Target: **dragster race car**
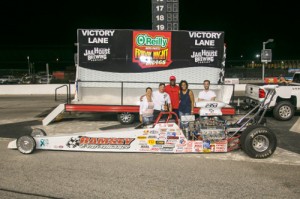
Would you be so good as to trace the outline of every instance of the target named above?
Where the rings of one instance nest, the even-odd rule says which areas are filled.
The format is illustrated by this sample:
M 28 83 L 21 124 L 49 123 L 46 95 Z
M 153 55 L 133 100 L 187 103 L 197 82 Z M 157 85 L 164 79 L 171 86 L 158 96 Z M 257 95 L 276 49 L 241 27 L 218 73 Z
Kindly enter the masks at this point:
M 161 112 L 154 124 L 147 124 L 128 130 L 99 131 L 79 133 L 69 135 L 49 136 L 41 129 L 34 129 L 31 134 L 22 136 L 8 144 L 8 148 L 13 149 L 17 149 L 24 154 L 31 154 L 35 149 L 48 150 L 83 151 L 106 152 L 139 152 L 162 153 L 201 153 L 228 152 L 240 148 L 252 158 L 266 158 L 272 155 L 276 149 L 277 145 L 277 139 L 275 135 L 269 128 L 265 126 L 265 120 L 264 116 L 270 102 L 275 94 L 275 89 L 269 91 L 267 96 L 263 102 L 255 107 L 246 115 L 234 123 L 230 123 L 222 118 L 220 108 L 226 105 L 221 102 L 209 101 L 197 102 L 197 106 L 201 107 L 199 114 L 199 118 L 195 118 L 195 115 L 182 117 L 179 126 L 177 114 L 170 112 Z

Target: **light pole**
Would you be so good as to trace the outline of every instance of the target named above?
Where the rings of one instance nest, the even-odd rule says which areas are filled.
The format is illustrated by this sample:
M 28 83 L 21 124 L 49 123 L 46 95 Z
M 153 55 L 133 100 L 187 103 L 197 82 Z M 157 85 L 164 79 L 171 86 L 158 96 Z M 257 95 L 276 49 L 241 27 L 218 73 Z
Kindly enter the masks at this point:
M 28 74 L 30 77 L 30 58 L 31 57 L 27 56 L 28 64 Z
M 262 80 L 264 83 L 265 69 L 264 62 L 265 62 L 263 59 L 262 64 Z M 266 44 L 274 41 L 274 39 L 269 39 L 265 42 L 263 42 L 263 51 L 262 52 L 266 51 L 265 50 L 265 46 Z M 262 54 L 261 57 L 263 57 Z M 266 62 L 267 64 L 267 61 Z

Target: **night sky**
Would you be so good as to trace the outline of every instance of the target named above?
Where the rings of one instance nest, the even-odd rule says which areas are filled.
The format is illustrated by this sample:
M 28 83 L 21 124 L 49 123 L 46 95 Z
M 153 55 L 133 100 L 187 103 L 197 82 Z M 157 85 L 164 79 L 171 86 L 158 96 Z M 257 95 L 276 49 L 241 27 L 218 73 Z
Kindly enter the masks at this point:
M 37 60 L 55 59 L 59 57 L 60 61 L 73 62 L 73 54 L 75 50 L 74 43 L 76 43 L 76 29 L 81 28 L 114 29 L 151 29 L 151 0 L 138 0 L 108 1 L 100 0 L 91 2 L 91 1 L 52 1 L 47 0 L 39 1 L 19 1 L 8 0 L 1 1 L 0 24 L 1 29 L 0 46 L 0 69 L 4 63 L 15 61 L 26 60 L 26 53 Z M 273 38 L 274 42 L 267 45 L 267 49 L 272 47 L 274 60 L 285 59 L 300 59 L 300 8 L 290 1 L 280 1 L 283 3 L 274 3 L 274 1 L 236 1 L 239 3 L 230 3 L 230 1 L 184 0 L 180 0 L 180 30 L 224 31 L 227 48 L 227 60 L 255 59 L 255 54 L 260 53 L 263 41 Z M 57 50 L 57 54 L 48 52 L 50 48 L 52 52 Z

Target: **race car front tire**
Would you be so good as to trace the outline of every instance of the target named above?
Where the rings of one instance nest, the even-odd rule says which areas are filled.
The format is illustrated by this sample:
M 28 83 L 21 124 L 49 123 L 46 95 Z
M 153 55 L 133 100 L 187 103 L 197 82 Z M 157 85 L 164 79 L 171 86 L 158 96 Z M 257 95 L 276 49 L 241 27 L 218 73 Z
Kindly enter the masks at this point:
M 36 147 L 36 143 L 33 137 L 28 135 L 24 135 L 26 136 L 22 136 L 18 138 L 16 142 L 17 146 L 17 148 L 20 152 L 24 154 L 28 154 L 32 153 L 35 149 Z

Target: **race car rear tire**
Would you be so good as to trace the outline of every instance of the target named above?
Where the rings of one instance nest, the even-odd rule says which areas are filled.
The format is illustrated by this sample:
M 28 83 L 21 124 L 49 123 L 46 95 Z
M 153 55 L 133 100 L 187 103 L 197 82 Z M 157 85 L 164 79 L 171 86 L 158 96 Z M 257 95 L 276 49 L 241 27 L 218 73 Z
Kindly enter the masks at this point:
M 37 128 L 33 129 L 33 131 L 31 133 L 32 138 L 33 137 L 46 136 L 47 136 L 46 132 L 42 129 L 38 128 Z
M 282 101 L 277 103 L 273 110 L 273 115 L 276 119 L 281 121 L 285 121 L 289 120 L 294 116 L 295 110 L 294 106 L 288 101 Z
M 131 113 L 125 112 L 118 114 L 118 121 L 122 124 L 131 124 L 133 123 L 135 119 L 135 115 Z
M 241 143 L 241 147 L 244 152 L 252 158 L 261 159 L 270 157 L 274 152 L 276 150 L 277 144 L 277 139 L 275 134 L 267 127 L 260 125 L 253 125 L 251 126 L 250 126 L 242 132 L 240 139 Z
M 28 154 L 32 153 L 35 149 L 36 147 L 36 143 L 33 137 L 28 135 L 24 135 L 26 136 L 22 136 L 18 138 L 16 142 L 17 144 L 17 148 L 20 152 L 24 154 Z

